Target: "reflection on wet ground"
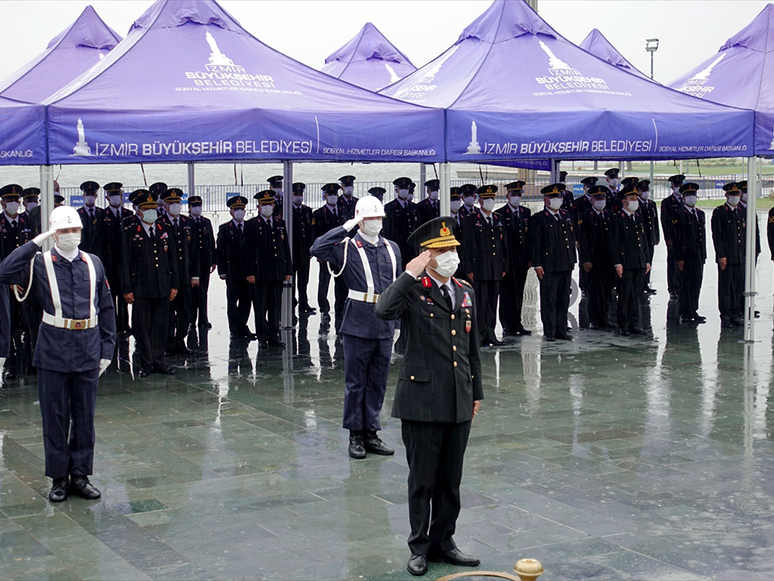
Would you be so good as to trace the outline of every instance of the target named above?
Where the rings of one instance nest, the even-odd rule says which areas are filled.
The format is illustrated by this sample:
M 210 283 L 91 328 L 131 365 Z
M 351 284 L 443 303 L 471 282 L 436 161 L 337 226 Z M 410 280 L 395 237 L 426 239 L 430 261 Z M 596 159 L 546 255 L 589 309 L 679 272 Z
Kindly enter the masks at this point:
M 11 383 L 0 389 L 0 577 L 16 579 L 357 579 L 406 579 L 407 537 L 406 468 L 398 421 L 388 417 L 400 358 L 395 357 L 383 420 L 383 439 L 398 450 L 395 456 L 352 461 L 346 456 L 346 433 L 341 428 L 344 353 L 332 327 L 321 326 L 319 315 L 302 321 L 285 338 L 292 351 L 228 341 L 223 288 L 214 278 L 211 290 L 212 331 L 189 338 L 195 357 L 171 360 L 178 368 L 177 376 L 132 380 L 128 345 L 121 350 L 122 361 L 105 375 L 98 400 L 96 473 L 92 480 L 104 493 L 100 502 L 73 499 L 55 507 L 45 499 L 51 481 L 43 476 L 43 449 L 35 384 Z M 709 321 L 697 327 L 672 323 L 663 273 L 663 248 L 658 248 L 654 286 L 659 290 L 643 311 L 653 335 L 639 338 L 575 329 L 573 343 L 545 343 L 540 339 L 535 281 L 531 279 L 525 321 L 537 333 L 483 351 L 486 399 L 470 436 L 456 542 L 461 548 L 480 557 L 484 570 L 509 571 L 520 557 L 539 558 L 546 571 L 542 579 L 769 579 L 774 571 L 774 456 L 771 445 L 768 402 L 772 371 L 772 262 L 762 259 L 759 269 L 760 300 L 755 345 L 740 344 L 741 329 L 720 329 L 716 305 L 715 265 L 707 264 L 700 311 Z M 453 566 L 430 564 L 429 579 L 456 571 Z M 584 319 L 577 303 L 573 307 L 573 326 Z

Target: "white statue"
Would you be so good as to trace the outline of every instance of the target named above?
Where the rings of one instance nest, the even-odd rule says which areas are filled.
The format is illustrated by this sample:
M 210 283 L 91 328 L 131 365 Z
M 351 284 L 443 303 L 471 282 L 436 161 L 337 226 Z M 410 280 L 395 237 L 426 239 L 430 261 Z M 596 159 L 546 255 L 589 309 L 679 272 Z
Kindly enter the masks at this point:
M 695 75 L 691 80 L 702 80 L 706 81 L 710 75 L 714 67 L 725 57 L 726 53 L 724 52 L 713 62 L 706 68 Z
M 235 66 L 233 62 L 225 55 L 221 52 L 214 38 L 208 30 L 205 35 L 205 36 L 211 50 L 209 61 L 211 65 L 228 66 Z
M 74 155 L 81 156 L 91 156 L 90 148 L 87 143 L 85 139 L 85 131 L 83 123 L 79 117 L 77 125 L 78 141 L 74 148 Z
M 477 140 L 477 126 L 475 121 L 472 121 L 471 126 L 471 141 L 467 149 L 466 154 L 478 154 L 481 152 L 481 148 Z
M 549 69 L 571 69 L 571 67 L 555 56 L 551 50 L 543 41 L 539 41 L 539 44 L 543 51 L 548 55 L 549 59 Z

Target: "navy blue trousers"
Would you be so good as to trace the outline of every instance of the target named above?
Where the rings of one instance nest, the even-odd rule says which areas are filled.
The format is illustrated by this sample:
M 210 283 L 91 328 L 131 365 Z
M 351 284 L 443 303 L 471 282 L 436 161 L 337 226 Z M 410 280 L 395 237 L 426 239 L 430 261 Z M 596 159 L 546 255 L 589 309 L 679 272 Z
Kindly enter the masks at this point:
M 92 474 L 95 439 L 94 421 L 99 374 L 99 368 L 90 371 L 67 373 L 62 373 L 46 369 L 38 369 L 38 381 L 45 454 L 45 474 L 51 478 L 62 478 L 71 474 L 88 476 Z
M 351 430 L 377 431 L 381 429 L 379 416 L 385 397 L 392 347 L 392 338 L 378 339 L 369 339 L 343 334 L 343 340 L 345 376 L 345 389 L 343 419 L 343 428 Z

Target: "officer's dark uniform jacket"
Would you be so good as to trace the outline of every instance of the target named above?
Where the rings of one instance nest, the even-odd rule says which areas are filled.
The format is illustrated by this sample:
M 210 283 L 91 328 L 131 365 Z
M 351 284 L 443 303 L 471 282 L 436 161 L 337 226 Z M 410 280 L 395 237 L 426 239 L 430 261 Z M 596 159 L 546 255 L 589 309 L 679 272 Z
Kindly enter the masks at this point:
M 671 243 L 675 235 L 675 230 L 677 229 L 680 215 L 684 206 L 682 201 L 673 194 L 665 198 L 661 203 L 661 223 L 664 239 Z
M 643 219 L 649 247 L 652 250 L 660 241 L 660 232 L 657 208 L 656 203 L 650 199 L 646 200 L 640 199 L 639 206 L 637 212 Z
M 419 226 L 432 219 L 440 216 L 440 200 L 431 201 L 430 198 L 425 198 L 416 205 Z
M 380 295 L 402 271 L 400 249 L 397 244 L 380 236 L 377 244 L 373 245 L 357 234 L 351 240 L 343 227 L 338 227 L 316 240 L 311 249 L 312 255 L 323 260 L 330 262 L 334 272 L 340 272 L 344 258 L 345 244 L 348 244 L 345 269 L 342 275 L 351 297 L 356 294 L 357 298 L 347 298 L 340 333 L 368 339 L 382 339 L 391 338 L 394 333 L 394 322 L 373 317 L 376 296 L 367 297 L 368 285 L 360 250 L 364 252 L 367 258 L 373 281 L 373 294 Z M 392 249 L 392 258 L 386 244 Z
M 485 281 L 500 281 L 503 277 L 503 273 L 509 269 L 508 246 L 505 228 L 500 216 L 493 211 L 490 215 L 492 223 L 491 227 L 481 210 L 478 209 L 467 217 L 461 230 L 462 238 L 461 243 L 463 272 L 474 274 L 474 280 Z
M 77 210 L 83 226 L 79 248 L 83 251 L 92 254 L 100 255 L 103 248 L 103 240 L 104 236 L 102 230 L 105 210 L 97 207 L 93 207 L 93 215 L 92 217 L 86 207 L 82 207 Z
M 10 255 L 13 250 L 31 240 L 37 233 L 34 225 L 30 217 L 25 213 L 18 213 L 16 219 L 16 228 L 14 229 L 11 222 L 5 212 L 0 211 L 0 259 L 4 259 Z
M 157 298 L 168 297 L 171 289 L 180 289 L 179 261 L 173 233 L 169 226 L 158 220 L 151 226 L 154 232 L 154 241 L 151 241 L 141 222 L 131 223 L 125 228 L 124 237 L 125 258 L 122 264 L 122 294 L 133 293 L 135 298 Z
M 7 358 L 10 353 L 11 327 L 11 322 L 9 294 L 9 287 L 6 285 L 0 285 L 0 358 Z
M 167 213 L 158 220 L 166 226 L 171 233 L 175 244 L 178 263 L 177 269 L 179 280 L 181 286 L 190 286 L 190 282 L 191 278 L 199 278 L 200 274 L 200 267 L 198 253 L 198 246 L 194 244 L 194 230 L 191 218 L 181 215 L 178 216 L 178 225 L 176 230 L 173 223 L 174 217 Z
M 623 209 L 613 213 L 611 221 L 611 228 L 610 245 L 613 264 L 621 264 L 624 269 L 645 269 L 647 264 L 648 245 L 644 222 L 641 216 L 636 212 L 628 216 Z
M 63 373 L 88 371 L 100 368 L 100 359 L 112 359 L 115 345 L 115 320 L 113 303 L 101 261 L 96 255 L 88 255 L 94 270 L 94 277 L 90 275 L 89 263 L 83 252 L 71 262 L 63 258 L 54 247 L 51 251 L 51 264 L 56 280 L 61 308 L 61 324 L 84 325 L 83 321 L 89 321 L 90 328 L 61 328 L 41 321 L 33 362 L 36 367 Z M 30 241 L 14 251 L 0 266 L 0 285 L 28 285 L 30 262 L 34 258 L 33 288 L 44 311 L 44 317 L 50 319 L 58 314 L 54 304 L 45 260 L 37 245 Z M 90 300 L 93 296 L 93 319 Z M 95 287 L 89 288 L 92 280 Z
M 508 260 L 512 268 L 527 269 L 530 260 L 528 240 L 528 226 L 531 215 L 529 208 L 518 206 L 518 215 L 509 204 L 506 205 L 493 212 L 498 215 L 503 223 L 506 234 Z
M 593 204 L 587 195 L 583 193 L 583 195 L 575 199 L 570 213 L 572 218 L 573 224 L 577 226 L 578 221 L 581 216 L 593 210 Z
M 383 221 L 383 236 L 389 240 L 396 242 L 400 248 L 404 267 L 414 256 L 414 249 L 407 241 L 419 225 L 419 221 L 416 209 L 416 205 L 407 201 L 402 202 L 396 199 L 384 205 L 385 217 Z
M 606 209 L 598 213 L 593 209 L 580 215 L 577 222 L 578 251 L 580 264 L 591 263 L 593 269 L 597 274 L 605 269 L 613 269 L 613 249 L 611 245 L 611 225 L 612 213 Z
M 387 320 L 401 319 L 401 333 L 407 333 L 407 346 L 399 374 L 392 412 L 393 417 L 411 421 L 460 423 L 470 421 L 473 416 L 473 401 L 484 400 L 479 346 L 480 342 L 473 289 L 467 284 L 456 279 L 450 279 L 456 290 L 453 312 L 436 284 L 425 272 L 418 280 L 404 272 L 382 294 L 375 308 L 376 316 Z
M 673 243 L 674 257 L 677 262 L 686 261 L 692 263 L 703 264 L 706 260 L 706 242 L 705 215 L 702 210 L 695 208 L 695 216 L 688 207 L 683 206 L 677 217 L 679 225 L 673 233 Z
M 576 261 L 575 236 L 572 223 L 568 215 L 560 210 L 556 216 L 546 209 L 532 216 L 529 225 L 529 232 L 532 267 L 543 267 L 545 272 L 559 272 L 572 270 Z
M 714 209 L 711 218 L 711 227 L 716 259 L 726 258 L 729 265 L 745 264 L 745 233 L 744 216 L 739 213 L 737 209 L 730 206 L 726 203 Z
M 324 204 L 323 206 L 313 211 L 312 218 L 312 231 L 315 239 L 320 237 L 332 229 L 341 225 L 347 220 L 341 211 L 341 207 L 337 205 L 336 213 L 334 214 L 328 205 Z
M 247 276 L 255 276 L 257 281 L 268 282 L 281 282 L 288 276 L 292 276 L 292 266 L 289 243 L 285 223 L 282 219 L 273 217 L 271 226 L 261 215 L 248 221 L 245 230 L 246 234 L 247 252 L 249 256 L 247 266 Z
M 122 207 L 115 214 L 112 208 L 108 208 L 103 212 L 101 228 L 102 234 L 102 241 L 101 248 L 98 252 L 105 268 L 108 279 L 113 285 L 117 285 L 119 281 L 120 265 L 122 259 L 123 234 L 125 225 L 124 222 L 133 216 L 132 212 Z
M 358 200 L 355 196 L 351 196 L 348 200 L 342 193 L 338 199 L 337 206 L 339 213 L 343 215 L 345 219 L 344 221 L 354 218 L 355 214 L 356 206 Z
M 218 272 L 221 277 L 225 275 L 228 282 L 245 282 L 248 275 L 248 260 L 250 256 L 246 249 L 245 234 L 240 232 L 233 219 L 220 226 L 217 239 L 217 258 Z M 242 223 L 246 231 L 246 221 Z
M 213 226 L 209 219 L 202 216 L 198 218 L 193 217 L 189 218 L 191 225 L 193 237 L 192 247 L 195 247 L 195 255 L 197 262 L 199 275 L 202 276 L 209 271 L 212 266 L 217 264 L 216 249 Z
M 293 206 L 293 261 L 294 265 L 299 266 L 310 263 L 310 249 L 313 241 L 312 218 L 312 211 L 310 207 L 303 204 L 299 207 Z

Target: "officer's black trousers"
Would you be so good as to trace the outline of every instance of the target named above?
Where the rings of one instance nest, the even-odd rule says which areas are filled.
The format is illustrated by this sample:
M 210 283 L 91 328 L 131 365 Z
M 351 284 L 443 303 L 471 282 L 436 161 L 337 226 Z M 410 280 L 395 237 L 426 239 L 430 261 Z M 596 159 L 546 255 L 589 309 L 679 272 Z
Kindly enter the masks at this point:
M 477 305 L 477 321 L 479 329 L 479 336 L 482 343 L 496 341 L 495 331 L 497 311 L 497 304 L 500 286 L 500 281 L 489 281 L 491 280 L 482 281 L 474 278 L 473 284 Z
M 691 316 L 697 313 L 703 276 L 703 263 L 692 264 L 685 260 L 683 270 L 681 274 L 679 301 L 679 314 L 682 316 Z
M 645 273 L 645 268 L 634 268 L 630 269 L 624 269 L 622 276 L 619 280 L 617 308 L 617 322 L 620 329 L 629 329 L 635 327 L 640 327 L 640 300 L 643 292 L 643 288 Z
M 294 260 L 294 282 L 296 287 L 294 297 L 295 303 L 299 305 L 299 314 L 310 307 L 308 300 L 308 296 L 307 289 L 309 280 L 310 264 L 307 260 L 303 262 Z
M 647 263 L 651 264 L 651 267 L 653 267 L 653 259 L 655 251 L 655 246 L 649 246 L 646 255 Z M 653 269 L 651 268 L 646 274 L 644 280 L 643 286 L 643 290 L 650 287 L 651 274 Z
M 560 272 L 545 272 L 540 283 L 541 317 L 545 337 L 564 337 L 567 333 L 567 314 L 569 306 L 571 283 L 571 271 L 562 271 Z
M 128 306 L 119 289 L 117 282 L 109 281 L 110 289 L 115 309 L 116 323 L 116 333 L 122 333 L 128 331 L 130 327 L 129 318 Z
M 739 318 L 743 311 L 744 275 L 744 267 L 740 264 L 727 264 L 724 270 L 718 266 L 718 296 L 720 316 L 725 319 Z
M 392 348 L 392 338 L 380 339 L 369 339 L 343 334 L 345 389 L 343 417 L 343 429 L 354 430 L 379 431 L 381 428 L 379 415 L 385 398 Z
M 170 302 L 170 309 L 168 329 L 167 350 L 173 350 L 180 347 L 185 347 L 185 339 L 187 335 L 190 319 L 192 288 L 190 284 L 186 285 L 181 284 L 177 294 L 174 300 Z
M 280 331 L 281 302 L 283 285 L 283 281 L 268 281 L 270 282 L 257 281 L 255 285 L 252 285 L 254 305 L 253 304 L 255 318 L 256 332 L 260 341 L 274 341 L 279 339 Z
M 45 456 L 45 475 L 51 478 L 62 478 L 71 474 L 88 476 L 92 474 L 95 439 L 94 421 L 99 373 L 99 368 L 90 371 L 71 373 L 62 373 L 46 369 L 38 369 L 38 381 Z
M 318 303 L 321 313 L 330 313 L 330 304 L 327 297 L 329 288 L 330 280 L 332 277 L 328 269 L 328 263 L 323 262 L 319 264 L 320 270 L 318 292 Z M 344 306 L 347 297 L 348 291 L 342 277 L 336 277 L 334 281 L 334 297 L 335 295 L 334 308 L 335 314 L 339 316 L 343 314 Z
M 587 273 L 586 280 L 586 299 L 588 307 L 588 312 L 589 322 L 600 327 L 608 326 L 607 316 L 612 302 L 612 291 L 614 287 L 614 281 L 615 271 L 611 265 L 598 264 L 594 264 L 593 268 Z M 580 271 L 584 272 L 582 266 Z
M 408 500 L 411 531 L 407 542 L 412 554 L 427 555 L 432 546 L 444 552 L 457 548 L 453 538 L 460 509 L 460 487 L 463 465 L 463 459 L 471 426 L 471 421 L 459 423 L 424 422 L 401 420 L 402 436 L 405 447 L 409 469 L 408 484 Z
M 227 304 L 227 313 L 229 324 L 229 329 L 232 336 L 243 336 L 248 332 L 247 323 L 249 318 L 252 299 L 250 285 L 246 280 L 227 280 L 226 284 Z
M 500 288 L 499 307 L 499 316 L 504 332 L 515 332 L 523 328 L 521 317 L 523 304 L 525 285 L 529 269 L 519 266 L 512 266 L 501 282 Z
M 168 296 L 161 298 L 135 298 L 133 305 L 133 317 L 134 327 L 133 332 L 136 344 L 136 353 L 142 365 L 159 364 L 166 349 L 170 303 Z
M 190 325 L 196 325 L 198 319 L 198 326 L 204 326 L 209 323 L 208 316 L 208 295 L 210 280 L 210 273 L 209 268 L 205 265 L 203 271 L 200 275 L 199 283 L 199 287 L 192 287 L 192 296 L 190 314 L 191 312 Z
M 667 251 L 667 273 L 668 291 L 670 294 L 678 294 L 679 296 L 683 274 L 679 269 L 675 258 L 674 257 L 674 252 L 668 248 Z

